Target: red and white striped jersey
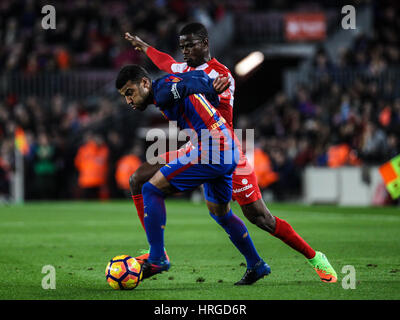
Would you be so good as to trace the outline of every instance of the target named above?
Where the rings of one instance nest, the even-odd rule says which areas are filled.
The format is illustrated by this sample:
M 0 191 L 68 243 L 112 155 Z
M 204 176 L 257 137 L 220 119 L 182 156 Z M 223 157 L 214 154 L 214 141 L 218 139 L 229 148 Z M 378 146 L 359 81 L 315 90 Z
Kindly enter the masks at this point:
M 215 79 L 219 75 L 224 77 L 228 77 L 230 81 L 230 85 L 228 89 L 219 95 L 220 103 L 217 109 L 230 126 L 233 128 L 233 109 L 235 85 L 235 81 L 229 69 L 214 58 L 207 62 L 195 68 L 188 66 L 186 62 L 176 62 L 172 57 L 165 53 L 159 51 L 152 47 L 147 48 L 147 55 L 159 69 L 168 73 L 182 73 L 197 70 L 203 70 L 211 79 Z

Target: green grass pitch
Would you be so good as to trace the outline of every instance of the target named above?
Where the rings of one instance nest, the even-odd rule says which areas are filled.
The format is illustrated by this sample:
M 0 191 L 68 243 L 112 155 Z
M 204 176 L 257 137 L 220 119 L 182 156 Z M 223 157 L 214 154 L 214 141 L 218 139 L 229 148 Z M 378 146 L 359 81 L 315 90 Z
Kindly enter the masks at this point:
M 338 274 L 339 280 L 334 284 L 322 283 L 313 269 L 307 263 L 303 256 L 247 221 L 236 203 L 232 204 L 234 212 L 245 221 L 257 249 L 266 262 L 271 266 L 272 274 L 249 287 L 237 287 L 232 284 L 241 278 L 245 270 L 243 258 L 232 245 L 224 231 L 209 216 L 205 205 L 176 200 L 167 200 L 167 224 L 165 234 L 166 246 L 172 265 L 169 271 L 144 281 L 133 291 L 115 291 L 106 283 L 104 272 L 108 259 L 121 254 L 136 255 L 140 249 L 147 248 L 146 236 L 140 225 L 132 202 L 127 200 L 112 202 L 48 202 L 28 203 L 22 206 L 0 207 L 0 271 L 1 277 L 0 300 L 102 299 L 173 300 L 189 299 L 232 300 L 267 300 L 271 299 L 310 300 L 353 300 L 374 299 L 385 300 L 400 299 L 400 210 L 396 208 L 345 208 L 330 206 L 310 206 L 290 204 L 273 204 L 269 206 L 272 213 L 288 221 L 301 236 L 315 249 L 325 253 Z M 41 285 L 44 275 L 41 268 L 46 265 L 53 265 L 56 271 L 56 290 L 44 290 Z M 356 273 L 356 289 L 343 289 L 342 280 L 348 273 L 342 273 L 342 268 L 347 265 L 354 266 Z

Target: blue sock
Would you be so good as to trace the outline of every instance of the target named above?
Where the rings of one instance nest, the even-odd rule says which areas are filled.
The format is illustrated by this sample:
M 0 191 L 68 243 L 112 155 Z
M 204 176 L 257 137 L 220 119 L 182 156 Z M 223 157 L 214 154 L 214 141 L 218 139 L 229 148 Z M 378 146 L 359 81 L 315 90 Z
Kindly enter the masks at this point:
M 143 185 L 142 190 L 144 209 L 144 223 L 148 242 L 150 246 L 149 262 L 157 262 L 165 258 L 164 247 L 164 230 L 166 223 L 166 212 L 164 200 L 165 196 L 163 192 L 149 182 L 147 182 Z
M 236 247 L 244 256 L 246 260 L 248 269 L 254 267 L 256 263 L 260 261 L 261 259 L 256 250 L 246 227 L 242 220 L 238 217 L 230 210 L 226 215 L 222 216 L 216 216 L 210 213 L 211 217 L 220 225 L 221 225 L 228 234 L 232 242 Z

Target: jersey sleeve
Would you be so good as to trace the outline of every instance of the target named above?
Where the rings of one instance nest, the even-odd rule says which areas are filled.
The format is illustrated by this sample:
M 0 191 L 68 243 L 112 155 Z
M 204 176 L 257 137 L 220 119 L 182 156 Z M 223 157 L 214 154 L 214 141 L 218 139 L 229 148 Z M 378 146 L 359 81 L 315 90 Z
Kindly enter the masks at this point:
M 228 104 L 233 105 L 233 98 L 235 87 L 235 81 L 232 75 L 229 70 L 225 67 L 220 66 L 216 66 L 208 75 L 210 78 L 214 79 L 219 76 L 222 77 L 226 77 L 230 80 L 230 85 L 225 91 L 220 94 L 219 93 L 219 97 L 221 104 Z
M 168 73 L 179 73 L 183 72 L 187 65 L 186 63 L 178 63 L 174 58 L 167 54 L 158 50 L 153 47 L 149 47 L 147 50 L 147 55 L 154 64 L 161 70 Z
M 167 107 L 187 97 L 192 94 L 199 93 L 205 94 L 208 100 L 212 103 L 218 103 L 218 96 L 213 86 L 213 79 L 209 78 L 204 71 L 192 71 L 180 74 L 170 75 L 160 79 L 161 83 L 159 81 L 159 89 L 155 97 L 156 103 L 162 105 L 163 107 Z

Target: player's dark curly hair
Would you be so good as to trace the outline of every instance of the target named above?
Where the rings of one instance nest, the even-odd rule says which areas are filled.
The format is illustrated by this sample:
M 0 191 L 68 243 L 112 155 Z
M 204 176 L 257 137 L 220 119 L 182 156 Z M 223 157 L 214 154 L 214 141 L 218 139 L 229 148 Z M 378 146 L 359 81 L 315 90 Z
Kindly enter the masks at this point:
M 150 77 L 147 71 L 142 67 L 139 65 L 133 64 L 131 65 L 127 65 L 121 68 L 116 79 L 115 84 L 117 90 L 121 89 L 129 80 L 135 83 L 140 81 L 143 77 L 146 77 L 150 79 Z
M 206 28 L 203 24 L 195 22 L 196 23 L 190 23 L 186 25 L 181 29 L 180 34 L 181 35 L 186 35 L 193 34 L 199 37 L 201 40 L 208 39 L 208 32 Z

